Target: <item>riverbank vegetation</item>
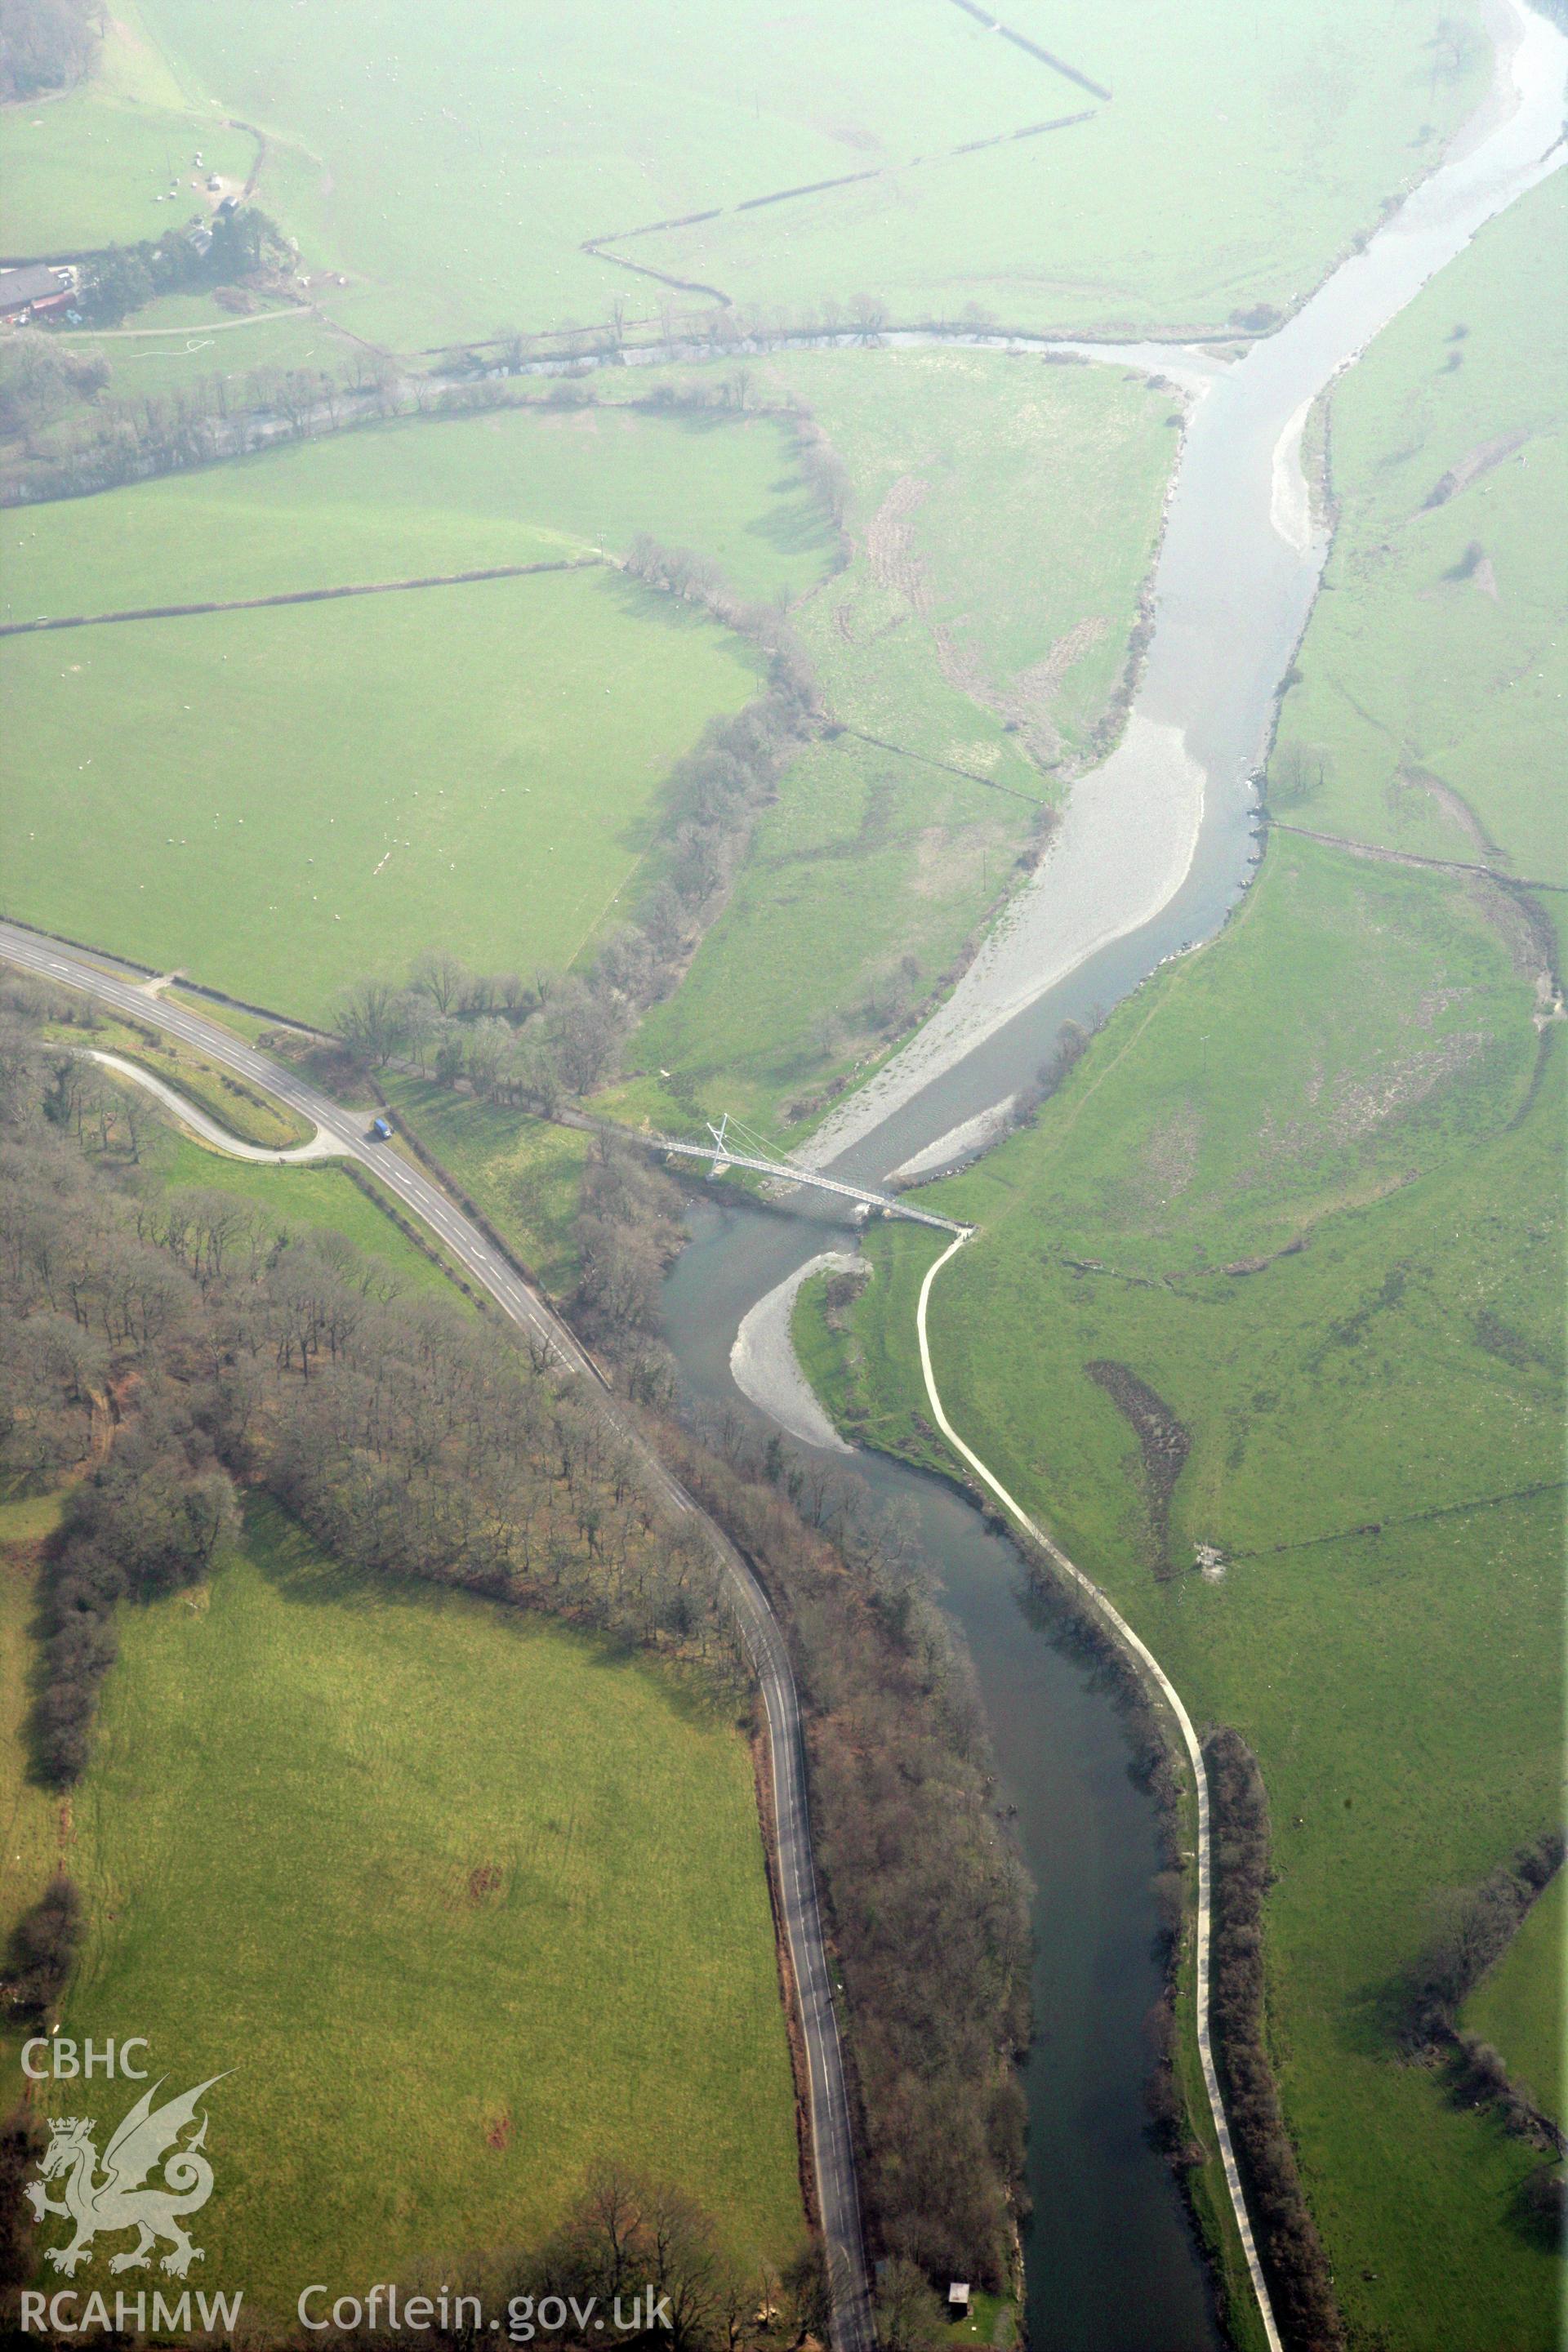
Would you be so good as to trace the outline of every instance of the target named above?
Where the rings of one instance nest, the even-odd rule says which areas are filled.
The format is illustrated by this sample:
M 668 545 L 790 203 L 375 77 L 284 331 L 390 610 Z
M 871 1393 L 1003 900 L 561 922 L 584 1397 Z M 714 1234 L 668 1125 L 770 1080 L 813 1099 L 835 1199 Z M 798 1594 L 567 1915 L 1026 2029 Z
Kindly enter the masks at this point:
M 826 724 L 783 780 L 726 909 L 704 940 L 679 991 L 646 1022 L 631 1053 L 637 1077 L 617 1108 L 664 1128 L 729 1109 L 778 1134 L 811 1119 L 887 1053 L 959 971 L 981 929 L 1037 859 L 1066 782 L 1116 731 L 1141 636 L 1144 597 L 1183 404 L 1170 386 L 1104 370 L 971 352 L 777 353 L 748 364 L 757 396 L 798 400 L 840 466 L 847 563 L 791 615 L 815 671 Z
M 37 773 L 72 781 L 19 813 L 14 911 L 321 1018 L 331 975 L 388 965 L 384 939 L 433 939 L 483 968 L 583 961 L 660 881 L 731 910 L 632 1057 L 644 1075 L 624 1110 L 689 1120 L 719 1074 L 765 1118 L 808 1116 L 914 1019 L 1037 853 L 1053 793 L 1119 719 L 1181 404 L 1170 392 L 1089 368 L 1029 365 L 1025 402 L 1014 362 L 978 353 L 883 353 L 868 383 L 852 354 L 800 354 L 739 386 L 718 371 L 639 384 L 637 408 L 611 399 L 406 422 L 27 514 L 7 568 L 7 616 L 301 595 L 330 583 L 430 577 L 495 564 L 591 561 L 608 536 L 649 583 L 554 576 L 270 612 L 226 612 L 11 641 L 5 667 Z M 710 810 L 711 782 L 677 763 L 659 811 L 637 806 L 635 781 L 657 767 L 649 722 L 692 727 L 720 695 L 722 644 L 705 642 L 705 614 L 811 675 L 811 738 L 764 778 L 764 832 L 734 880 L 757 806 Z M 193 833 L 205 751 L 182 725 L 194 691 L 240 767 Z M 481 669 L 512 666 L 525 628 L 540 675 L 570 643 L 564 684 L 473 700 Z M 575 792 L 566 748 L 587 724 L 625 771 L 617 803 Z M 521 919 L 493 902 L 492 871 L 522 856 L 537 868 Z M 662 957 L 679 978 L 711 913 L 667 922 Z M 64 861 L 58 829 L 89 814 L 114 854 Z M 123 765 L 155 747 L 161 796 L 125 793 Z M 997 509 L 984 564 L 964 521 L 978 502 Z M 1035 499 L 1002 499 L 1000 468 L 1024 466 Z M 777 986 L 809 941 L 810 988 Z M 1045 564 L 1030 513 L 1057 517 Z M 224 887 L 220 901 L 193 881 L 216 860 Z M 279 724 L 293 788 L 277 792 Z M 1087 534 L 1079 501 L 1092 497 L 1101 526 Z M 674 835 L 720 824 L 713 845 Z
M 1284 705 L 1268 784 L 1269 805 L 1283 822 L 1413 855 L 1487 866 L 1522 879 L 1566 880 L 1559 803 L 1542 782 L 1540 747 L 1559 724 L 1568 670 L 1563 631 L 1560 551 L 1551 520 L 1568 496 L 1568 453 L 1559 426 L 1568 365 L 1568 329 L 1552 295 L 1568 251 L 1568 191 L 1560 173 L 1519 202 L 1387 329 L 1335 394 L 1331 413 L 1331 475 L 1342 520 L 1319 602 Z
M 1038 1121 L 932 1202 L 983 1227 L 934 1291 L 931 1329 L 938 1381 L 959 1427 L 1149 1641 L 1197 1717 L 1234 1722 L 1260 1760 L 1275 1823 L 1275 1882 L 1265 1906 L 1269 2041 L 1310 2203 L 1352 2327 L 1370 2313 L 1393 2343 L 1422 2343 L 1435 2299 L 1472 2296 L 1462 2323 L 1476 2346 L 1549 2342 L 1549 2265 L 1502 2221 L 1531 2162 L 1528 2150 L 1453 2107 L 1381 2024 L 1380 1999 L 1421 1947 L 1440 1890 L 1476 1880 L 1550 1817 L 1559 1607 L 1555 1342 L 1546 1319 L 1560 1246 L 1550 1171 L 1561 1083 L 1554 1030 L 1536 1034 L 1533 988 L 1466 887 L 1277 837 L 1250 901 L 1215 948 L 1162 974 L 1113 1016 Z M 860 1365 L 844 1354 L 829 1399 L 859 1437 L 941 1464 L 911 1343 L 916 1293 L 934 1245 L 889 1230 L 868 1238 L 875 1275 L 850 1312 Z M 1087 1366 L 1110 1358 L 1132 1368 L 1190 1432 L 1191 1451 L 1170 1500 L 1172 1573 L 1161 1580 L 1139 1437 Z M 1412 2203 L 1427 2216 L 1415 2261 Z
M 1554 2267 L 1527 2210 L 1543 2158 L 1495 2100 L 1477 2109 L 1400 2042 L 1401 1990 L 1450 1902 L 1537 1838 L 1553 1816 L 1560 1632 L 1561 1231 L 1553 1166 L 1563 1088 L 1553 894 L 1367 856 L 1353 845 L 1398 840 L 1385 784 L 1411 722 L 1400 697 L 1441 683 L 1437 668 L 1393 658 L 1349 688 L 1386 748 L 1377 762 L 1352 755 L 1370 724 L 1348 707 L 1343 753 L 1322 719 L 1357 582 L 1382 580 L 1385 635 L 1413 645 L 1447 622 L 1441 547 L 1402 586 L 1377 556 L 1392 525 L 1383 489 L 1396 448 L 1406 484 L 1403 541 L 1467 523 L 1423 502 L 1454 464 L 1444 402 L 1462 404 L 1456 437 L 1518 430 L 1507 361 L 1478 429 L 1479 382 L 1443 357 L 1453 325 L 1511 275 L 1521 301 L 1562 213 L 1551 188 L 1492 227 L 1372 351 L 1335 397 L 1331 448 L 1345 519 L 1326 596 L 1299 656 L 1332 761 L 1334 845 L 1275 831 L 1255 888 L 1213 947 L 1163 971 L 1113 1015 L 1027 1131 L 932 1199 L 983 1231 L 941 1278 L 931 1306 L 935 1373 L 956 1423 L 1151 1643 L 1198 1719 L 1232 1724 L 1258 1759 L 1273 1820 L 1274 1874 L 1263 1909 L 1267 2038 L 1310 2207 L 1349 2327 L 1399 2347 L 1458 2337 L 1478 2347 L 1549 2345 L 1555 2333 Z M 1530 568 L 1540 520 L 1522 499 L 1489 521 L 1508 657 L 1453 673 L 1447 705 L 1478 745 L 1494 722 L 1512 748 L 1510 779 L 1486 803 L 1487 857 L 1450 833 L 1447 855 L 1521 877 L 1541 871 L 1549 738 L 1552 590 Z M 914 1297 L 931 1246 L 890 1230 L 868 1239 L 875 1276 L 850 1312 L 858 1360 L 819 1321 L 814 1344 L 838 1364 L 829 1396 L 867 1438 L 940 1462 L 912 1347 Z M 1172 1573 L 1162 1578 L 1141 1433 L 1088 1367 L 1127 1365 L 1191 1438 L 1169 1501 Z M 1412 745 L 1447 776 L 1435 726 Z M 1526 374 L 1531 399 L 1549 347 L 1535 340 Z M 1274 814 L 1317 828 L 1319 804 Z
M 805 1706 L 815 1833 L 830 1900 L 830 1931 L 843 1979 L 861 2145 L 863 2208 L 874 2253 L 915 2264 L 928 2280 L 962 2275 L 996 2293 L 1016 2286 L 1014 2231 L 1023 2210 L 1024 2104 L 1016 2068 L 1030 2036 L 1027 1885 L 994 1814 L 989 1751 L 968 1662 L 916 1567 L 899 1523 L 869 1518 L 858 1490 L 798 1460 L 754 1423 L 697 1415 L 689 1433 L 667 1426 L 660 1443 L 686 1482 L 753 1560 L 785 1625 Z

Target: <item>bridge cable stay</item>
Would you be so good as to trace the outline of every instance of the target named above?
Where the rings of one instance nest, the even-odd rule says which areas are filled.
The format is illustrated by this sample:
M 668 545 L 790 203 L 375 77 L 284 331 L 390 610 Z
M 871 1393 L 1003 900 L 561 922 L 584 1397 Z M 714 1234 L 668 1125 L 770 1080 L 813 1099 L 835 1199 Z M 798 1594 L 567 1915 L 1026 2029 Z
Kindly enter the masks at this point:
M 640 1139 L 652 1149 L 710 1161 L 710 1176 L 718 1176 L 732 1167 L 748 1169 L 785 1183 L 796 1183 L 856 1201 L 863 1207 L 967 1237 L 973 1228 L 933 1212 L 919 1209 L 896 1195 L 841 1180 L 780 1157 L 774 1147 L 734 1114 L 724 1111 L 717 1124 L 704 1120 L 710 1142 L 703 1144 L 647 1132 Z

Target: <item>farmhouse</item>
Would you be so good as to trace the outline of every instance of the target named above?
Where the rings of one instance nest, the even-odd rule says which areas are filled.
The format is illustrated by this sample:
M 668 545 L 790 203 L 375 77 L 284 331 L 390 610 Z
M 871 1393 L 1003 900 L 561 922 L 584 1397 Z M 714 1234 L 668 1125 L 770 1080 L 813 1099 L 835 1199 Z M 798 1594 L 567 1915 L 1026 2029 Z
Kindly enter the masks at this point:
M 37 264 L 0 271 L 0 324 L 16 325 L 65 305 L 74 295 L 78 276 L 74 267 Z

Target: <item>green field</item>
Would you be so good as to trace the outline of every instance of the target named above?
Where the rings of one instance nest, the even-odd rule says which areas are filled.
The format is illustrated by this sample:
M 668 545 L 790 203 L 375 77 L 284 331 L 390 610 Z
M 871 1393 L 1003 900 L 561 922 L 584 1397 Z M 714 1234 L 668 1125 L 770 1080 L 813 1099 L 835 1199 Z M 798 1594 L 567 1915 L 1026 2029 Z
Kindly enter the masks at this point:
M 734 709 L 756 689 L 750 649 L 693 611 L 604 570 L 9 639 L 0 667 L 13 777 L 4 824 L 7 911 L 300 1015 L 321 1017 L 344 982 L 367 970 L 402 971 L 412 952 L 437 941 L 488 970 L 563 966 L 634 901 L 662 779 L 712 712 Z M 5 572 L 13 612 L 110 610 L 571 557 L 647 529 L 712 553 L 750 591 L 799 588 L 821 569 L 823 530 L 769 419 L 717 427 L 635 415 L 513 413 L 388 427 L 12 518 L 5 529 Z
M 1563 2113 L 1565 1883 L 1561 1871 L 1528 1915 L 1502 1959 L 1493 1968 L 1465 2007 L 1461 2024 L 1500 2050 L 1512 2077 L 1556 2120 Z
M 1137 376 L 970 352 L 804 354 L 755 368 L 762 391 L 786 391 L 807 405 L 851 477 L 850 564 L 796 611 L 834 719 L 881 740 L 871 745 L 847 732 L 811 747 L 794 766 L 763 822 L 728 909 L 706 939 L 680 991 L 646 1021 L 633 1050 L 644 1080 L 626 1094 L 626 1109 L 658 1121 L 729 1108 L 768 1124 L 886 1050 L 881 1008 L 923 998 L 1016 878 L 1016 861 L 1089 744 L 1121 677 L 1157 534 L 1180 404 Z
M 150 35 L 150 15 L 132 0 L 118 1 L 94 69 L 85 83 L 69 92 L 0 106 L 0 177 L 5 181 L 4 248 L 8 255 L 55 257 L 108 244 L 155 239 L 207 209 L 208 197 L 189 183 L 216 172 L 233 187 L 243 185 L 257 158 L 257 142 L 210 102 L 200 102 L 173 72 Z M 174 182 L 180 192 L 174 202 L 162 201 Z M 197 173 L 191 159 L 198 150 L 205 161 Z
M 375 425 L 93 498 L 8 514 L 0 525 L 5 621 L 274 594 L 332 584 L 389 581 L 506 564 L 572 560 L 626 547 L 637 532 L 694 547 L 715 559 L 747 596 L 799 593 L 820 575 L 832 541 L 814 502 L 793 471 L 777 424 L 767 416 L 663 418 L 631 408 L 539 406 Z
M 1113 92 L 1107 104 L 1014 50 L 1011 106 L 987 128 L 1001 133 L 1091 110 L 1090 121 L 969 153 L 942 152 L 911 131 L 867 158 L 887 167 L 879 180 L 638 240 L 628 257 L 719 287 L 740 303 L 810 305 L 870 289 L 901 317 L 960 317 L 968 303 L 1010 324 L 1058 326 L 1121 336 L 1152 327 L 1222 328 L 1234 310 L 1262 301 L 1282 310 L 1307 293 L 1355 231 L 1375 225 L 1381 199 L 1436 162 L 1444 136 L 1480 94 L 1486 53 L 1469 14 L 1404 4 L 1378 16 L 1341 0 L 1302 10 L 1265 10 L 1232 0 L 1194 10 L 1175 3 L 1109 10 L 1093 0 L 1023 0 L 1004 19 Z M 995 47 L 983 25 L 960 23 L 959 40 L 973 54 Z
M 476 1202 L 552 1296 L 560 1298 L 572 1289 L 577 1275 L 573 1230 L 578 1211 L 582 1173 L 589 1148 L 588 1135 L 411 1076 L 388 1075 L 387 1095 L 397 1114 Z
M 1555 903 L 1275 834 L 1254 890 L 1211 949 L 1166 968 L 1119 1010 L 1037 1123 L 931 1200 L 983 1229 L 934 1290 L 930 1325 L 938 1380 L 955 1424 L 1149 1640 L 1198 1720 L 1233 1723 L 1259 1754 L 1271 1799 L 1278 1876 L 1267 1916 L 1270 2042 L 1308 2189 L 1353 2337 L 1397 2352 L 1516 2352 L 1557 2342 L 1554 2266 L 1510 2216 L 1535 2153 L 1394 2054 L 1396 1990 L 1448 1891 L 1472 1885 L 1557 1813 L 1562 1638 L 1561 1022 L 1538 1022 Z M 1352 584 L 1325 597 L 1307 632 L 1300 668 L 1331 756 L 1335 832 L 1397 841 L 1381 765 L 1354 746 L 1405 726 L 1409 700 L 1443 684 L 1423 632 L 1445 621 L 1433 563 L 1375 566 L 1392 523 L 1382 488 L 1404 467 L 1405 539 L 1416 542 L 1425 490 L 1475 439 L 1513 428 L 1520 373 L 1500 365 L 1494 408 L 1482 383 L 1484 321 L 1560 256 L 1562 206 L 1547 190 L 1494 227 L 1347 378 L 1334 403 L 1334 482 L 1345 512 L 1330 580 L 1382 579 L 1354 646 Z M 1499 642 L 1448 690 L 1452 741 L 1507 743 L 1483 815 L 1500 866 L 1531 874 L 1544 856 L 1555 703 L 1509 682 L 1543 667 L 1544 595 L 1499 595 Z M 838 1413 L 880 1443 L 934 1460 L 914 1347 L 914 1297 L 935 1245 L 890 1230 L 869 1239 L 875 1271 L 845 1346 L 826 1331 L 819 1296 L 802 1300 L 806 1360 Z M 1086 1366 L 1127 1365 L 1185 1428 L 1191 1448 L 1163 1520 L 1131 1426 Z M 1529 1941 L 1480 1998 L 1501 2002 L 1499 2028 L 1544 2073 L 1546 1968 Z M 1498 497 L 1486 526 L 1499 581 L 1541 579 L 1542 520 L 1530 501 Z M 1432 352 L 1469 310 L 1474 354 L 1431 386 Z M 1334 733 L 1325 678 L 1353 653 L 1355 713 Z M 1553 345 L 1531 343 L 1529 399 L 1550 394 Z M 1200 1544 L 1222 1555 L 1218 1578 L 1198 1572 Z
M 1400 0 L 1375 16 L 1342 0 L 1295 12 L 1222 0 L 1198 13 L 1164 0 L 1108 11 L 1082 0 L 1015 0 L 1005 21 L 1111 96 L 1108 101 L 941 0 L 891 0 L 852 13 L 813 0 L 782 17 L 658 0 L 635 12 L 552 6 L 500 16 L 469 0 L 444 15 L 350 0 L 307 22 L 291 0 L 254 0 L 237 17 L 194 0 L 144 0 L 163 98 L 258 124 L 270 140 L 258 195 L 300 240 L 307 262 L 349 277 L 329 306 L 358 332 L 406 344 L 604 319 L 614 302 L 651 317 L 667 290 L 583 249 L 584 241 L 721 206 L 721 219 L 614 247 L 640 265 L 720 286 L 739 301 L 801 310 L 868 292 L 905 313 L 957 315 L 970 302 L 1014 320 L 1097 326 L 1224 323 L 1232 308 L 1304 293 L 1387 194 L 1429 164 L 1479 89 L 1484 57 L 1472 7 Z M 34 236 L 68 218 L 73 235 L 145 233 L 161 130 L 108 89 L 65 101 L 102 147 L 89 181 L 63 182 L 58 136 L 32 169 L 20 127 L 11 133 L 18 215 Z M 850 186 L 747 211 L 752 199 L 865 173 Z M 1012 136 L 1083 111 L 1090 121 L 1034 137 Z
M 280 1238 L 299 1238 L 304 1231 L 333 1233 L 378 1261 L 402 1292 L 421 1291 L 455 1300 L 458 1295 L 441 1268 L 408 1240 L 336 1162 L 327 1161 L 272 1167 L 229 1159 L 160 1124 L 142 1142 L 142 1163 L 163 1188 L 191 1187 L 233 1193 L 254 1204 L 259 1217 Z
M 1333 403 L 1333 476 L 1344 520 L 1281 724 L 1279 744 L 1328 752 L 1328 775 L 1305 803 L 1280 809 L 1289 821 L 1422 855 L 1495 864 L 1523 877 L 1568 880 L 1562 772 L 1543 772 L 1539 747 L 1562 727 L 1568 674 L 1558 518 L 1568 497 L 1568 440 L 1562 425 L 1568 376 L 1568 321 L 1556 297 L 1568 251 L 1568 188 L 1559 175 L 1517 204 L 1393 324 L 1347 378 Z
M 209 2102 L 217 2190 L 202 2219 L 205 2287 L 245 2287 L 248 2304 L 281 2315 L 309 2279 L 389 2278 L 540 2240 L 600 2159 L 677 2181 L 713 2211 L 735 2259 L 787 2258 L 802 2231 L 789 2071 L 749 1760 L 743 1740 L 644 1666 L 542 1623 L 451 1596 L 375 1586 L 336 1572 L 269 1507 L 255 1507 L 245 1544 L 202 1592 L 121 1614 L 121 1658 L 106 1688 L 98 1756 L 74 1803 L 70 1866 L 83 1886 L 93 1929 L 67 2007 L 68 2032 L 149 2035 L 153 2063 L 179 2084 L 233 2068 Z

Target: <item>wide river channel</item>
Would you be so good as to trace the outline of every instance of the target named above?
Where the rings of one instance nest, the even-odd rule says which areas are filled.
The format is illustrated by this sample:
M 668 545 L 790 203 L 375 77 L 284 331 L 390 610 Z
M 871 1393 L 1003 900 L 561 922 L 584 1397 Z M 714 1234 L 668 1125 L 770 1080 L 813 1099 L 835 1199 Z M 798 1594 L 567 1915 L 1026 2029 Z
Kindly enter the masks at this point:
M 812 1162 L 873 1186 L 1009 1097 L 1046 1060 L 1062 1022 L 1119 1001 L 1169 955 L 1215 934 L 1246 885 L 1255 854 L 1255 783 L 1278 694 L 1316 592 L 1327 545 L 1313 520 L 1298 456 L 1310 403 L 1477 230 L 1561 162 L 1568 41 L 1516 0 L 1488 0 L 1497 65 L 1490 94 L 1438 168 L 1280 331 L 1230 363 L 1168 347 L 1132 347 L 1092 355 L 1180 382 L 1192 402 L 1156 578 L 1156 630 L 1123 744 L 1078 786 L 1050 852 L 948 1003 L 807 1148 Z M 1033 1622 L 1016 1556 L 955 1490 L 879 1456 L 835 1452 L 835 1467 L 916 1513 L 926 1563 L 973 1654 L 1002 1781 L 1034 1885 L 1036 2041 L 1026 2067 L 1032 2217 L 1026 2234 L 1028 2336 L 1035 2352 L 1205 2352 L 1221 2343 L 1205 2272 L 1171 2174 L 1146 2137 L 1142 2020 L 1158 1990 L 1151 1877 L 1157 1865 L 1152 1811 L 1129 1777 L 1126 1737 L 1110 1702 Z M 797 1192 L 785 1216 L 720 1196 L 691 1209 L 689 1244 L 665 1285 L 667 1330 L 689 1391 L 733 1402 L 737 1364 L 748 1396 L 801 1441 L 828 1439 L 784 1345 L 794 1276 L 824 1249 L 854 1247 L 821 1196 Z M 973 1446 L 986 1445 L 950 1388 L 943 1401 Z

